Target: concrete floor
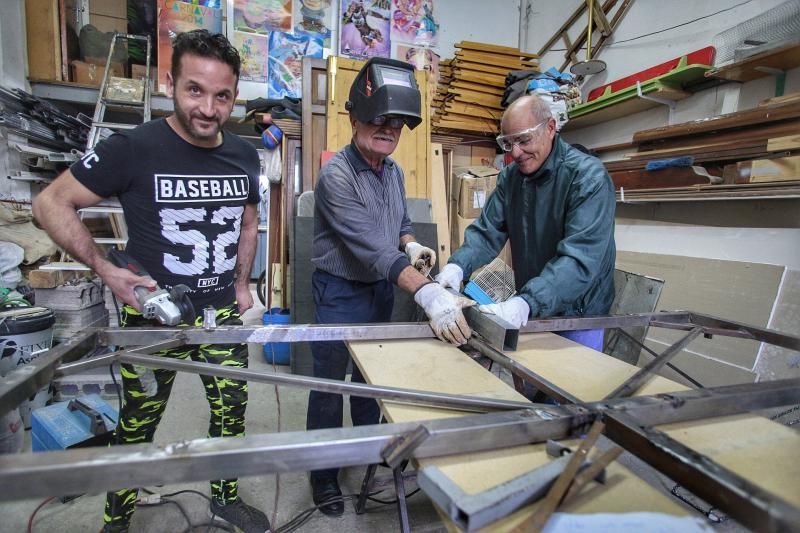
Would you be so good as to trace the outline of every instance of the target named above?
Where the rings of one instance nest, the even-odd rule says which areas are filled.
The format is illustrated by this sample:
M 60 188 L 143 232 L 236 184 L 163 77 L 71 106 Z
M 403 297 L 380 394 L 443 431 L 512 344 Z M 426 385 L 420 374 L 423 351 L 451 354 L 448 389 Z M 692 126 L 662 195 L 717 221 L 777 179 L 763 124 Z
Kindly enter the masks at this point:
M 240 478 L 240 494 L 246 501 L 267 513 L 274 527 L 285 524 L 299 513 L 313 505 L 307 475 L 304 471 L 287 474 Z M 305 429 L 307 391 L 252 383 L 246 418 L 247 432 L 251 434 Z M 164 417 L 156 434 L 156 443 L 168 443 L 183 439 L 204 438 L 207 429 L 208 411 L 200 380 L 197 375 L 179 373 Z M 31 530 L 37 532 L 83 533 L 101 530 L 105 495 L 85 495 L 64 504 L 52 499 L 37 512 Z M 154 533 L 190 531 L 189 517 L 192 526 L 207 524 L 209 519 L 207 500 L 198 494 L 186 493 L 173 497 L 187 513 L 185 518 L 175 504 L 136 508 L 131 525 L 131 532 Z M 353 502 L 347 503 L 343 517 L 331 518 L 316 512 L 299 531 L 380 532 L 399 530 L 396 506 L 369 502 L 365 515 L 355 515 Z M 10 502 L 0 502 L 0 532 L 25 532 L 31 515 L 42 502 L 42 498 Z M 420 491 L 408 500 L 411 527 L 414 532 L 437 532 L 446 530 L 427 496 Z M 619 460 L 653 486 L 667 494 L 674 484 L 625 452 Z M 342 470 L 340 481 L 344 493 L 354 495 L 359 491 L 366 467 L 355 467 Z M 202 482 L 173 484 L 147 488 L 162 495 L 189 489 L 209 495 L 209 483 Z M 273 367 L 264 360 L 262 345 L 250 345 L 250 368 L 267 370 Z M 264 309 L 257 301 L 256 306 L 243 316 L 245 324 L 261 324 Z M 740 531 L 744 529 L 729 519 L 714 528 L 719 531 Z M 387 500 L 394 500 L 394 490 L 390 488 L 376 497 Z M 377 478 L 390 479 L 390 471 L 379 468 Z M 30 435 L 26 433 L 26 451 L 30 451 Z M 216 528 L 204 526 L 200 531 L 222 531 Z M 703 515 L 686 506 L 690 514 L 699 517 Z M 278 366 L 278 372 L 289 372 L 288 366 Z M 417 487 L 412 483 L 407 486 L 409 491 Z M 510 376 L 503 374 L 502 378 L 510 381 Z

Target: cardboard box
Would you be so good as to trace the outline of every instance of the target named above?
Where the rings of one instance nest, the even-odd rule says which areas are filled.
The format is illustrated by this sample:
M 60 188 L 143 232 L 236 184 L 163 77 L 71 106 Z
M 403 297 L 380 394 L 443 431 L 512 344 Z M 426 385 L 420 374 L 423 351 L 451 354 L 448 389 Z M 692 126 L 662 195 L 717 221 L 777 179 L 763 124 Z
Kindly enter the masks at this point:
M 98 87 L 101 84 L 105 70 L 104 66 L 78 60 L 74 60 L 70 63 L 71 67 L 71 80 L 76 83 Z M 115 63 L 111 65 L 111 75 L 120 77 L 124 76 L 124 66 Z
M 457 180 L 457 185 L 452 192 L 456 198 L 458 215 L 465 218 L 476 218 L 482 210 L 488 197 L 495 190 L 498 170 L 491 167 L 463 167 L 454 169 Z
M 456 218 L 456 222 L 454 230 L 455 231 L 454 238 L 454 243 L 456 244 L 456 248 L 462 244 L 464 240 L 464 233 L 467 227 L 473 222 L 474 222 L 475 218 L 468 218 L 458 215 Z

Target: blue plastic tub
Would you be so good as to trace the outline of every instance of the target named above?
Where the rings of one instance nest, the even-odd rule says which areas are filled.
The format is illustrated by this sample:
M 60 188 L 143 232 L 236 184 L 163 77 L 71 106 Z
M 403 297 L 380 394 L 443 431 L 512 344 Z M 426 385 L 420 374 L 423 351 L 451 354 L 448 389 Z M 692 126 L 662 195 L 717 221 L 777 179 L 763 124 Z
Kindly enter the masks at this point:
M 262 346 L 265 359 L 269 364 L 286 365 L 290 364 L 290 354 L 289 343 L 266 343 Z M 288 324 L 290 320 L 289 309 L 281 309 L 276 307 L 265 312 L 263 316 L 263 325 L 284 324 Z

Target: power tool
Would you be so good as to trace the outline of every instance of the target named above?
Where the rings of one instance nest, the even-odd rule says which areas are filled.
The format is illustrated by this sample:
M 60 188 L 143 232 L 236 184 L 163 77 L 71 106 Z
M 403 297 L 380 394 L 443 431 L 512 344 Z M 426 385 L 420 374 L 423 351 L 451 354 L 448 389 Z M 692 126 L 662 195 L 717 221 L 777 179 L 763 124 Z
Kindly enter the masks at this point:
M 141 306 L 144 318 L 149 319 L 156 319 L 161 323 L 168 326 L 174 326 L 181 323 L 194 324 L 196 315 L 193 305 L 188 295 L 190 288 L 182 284 L 174 286 L 170 291 L 161 288 L 157 285 L 153 288 L 138 286 L 134 288 L 134 293 L 138 302 Z M 138 262 L 125 252 L 112 247 L 108 254 L 108 258 L 115 266 L 127 269 L 139 276 L 153 279 Z

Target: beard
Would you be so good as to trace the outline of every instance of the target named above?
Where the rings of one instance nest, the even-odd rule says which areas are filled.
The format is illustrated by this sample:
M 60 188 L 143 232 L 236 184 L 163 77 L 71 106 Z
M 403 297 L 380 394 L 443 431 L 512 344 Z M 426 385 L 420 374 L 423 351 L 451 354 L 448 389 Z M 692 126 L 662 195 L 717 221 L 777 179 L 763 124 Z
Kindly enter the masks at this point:
M 215 118 L 216 126 L 211 133 L 206 133 L 197 129 L 193 126 L 191 118 L 178 103 L 174 98 L 173 100 L 174 112 L 178 121 L 182 127 L 191 137 L 200 141 L 208 141 L 216 139 L 217 136 L 221 130 L 221 126 Z

